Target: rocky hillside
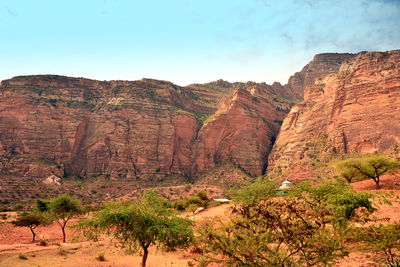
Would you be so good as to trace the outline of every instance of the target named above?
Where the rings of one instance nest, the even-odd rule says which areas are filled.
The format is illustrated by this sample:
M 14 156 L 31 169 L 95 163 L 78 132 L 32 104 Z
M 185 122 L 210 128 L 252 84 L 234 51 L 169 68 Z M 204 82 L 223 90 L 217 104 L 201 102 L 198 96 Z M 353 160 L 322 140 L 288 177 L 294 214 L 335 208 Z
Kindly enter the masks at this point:
M 142 183 L 150 179 L 162 180 L 169 176 L 177 174 L 188 177 L 195 177 L 198 173 L 228 162 L 252 176 L 264 174 L 267 167 L 267 159 L 283 121 L 290 109 L 302 96 L 303 87 L 313 82 L 318 77 L 338 71 L 341 62 L 353 56 L 346 54 L 323 54 L 317 56 L 300 72 L 291 77 L 287 85 L 258 83 L 231 83 L 221 80 L 206 84 L 197 84 L 181 87 L 165 81 L 146 79 L 135 81 L 101 81 L 52 75 L 22 76 L 2 81 L 0 87 L 0 162 L 1 172 L 8 175 L 43 178 L 53 174 L 60 176 L 91 177 L 101 175 L 107 175 L 116 179 L 132 179 Z
M 322 155 L 331 156 L 340 153 L 362 152 L 369 153 L 373 152 L 396 153 L 400 142 L 400 50 L 386 52 L 367 52 L 360 53 L 348 62 L 341 65 L 339 72 L 319 79 L 313 85 L 305 86 L 304 101 L 294 106 L 284 121 L 269 160 L 271 172 L 280 172 L 291 169 L 301 162 L 311 164 L 320 159 Z

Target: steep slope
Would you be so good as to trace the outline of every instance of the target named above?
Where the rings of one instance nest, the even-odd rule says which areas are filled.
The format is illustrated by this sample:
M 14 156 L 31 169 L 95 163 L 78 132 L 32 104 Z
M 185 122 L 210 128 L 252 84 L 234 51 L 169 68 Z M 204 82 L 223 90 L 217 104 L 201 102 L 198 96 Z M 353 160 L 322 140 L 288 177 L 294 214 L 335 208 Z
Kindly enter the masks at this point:
M 223 162 L 242 157 L 237 155 L 252 154 L 251 158 L 261 158 L 265 163 L 266 157 L 265 147 L 269 148 L 272 144 L 270 139 L 275 138 L 279 124 L 292 105 L 294 101 L 280 100 L 279 96 L 269 91 L 271 86 L 262 86 L 252 83 L 237 85 L 219 81 L 210 88 L 210 84 L 191 88 L 180 87 L 168 82 L 146 79 L 138 81 L 101 81 L 52 75 L 16 77 L 2 82 L 0 88 L 0 161 L 3 172 L 16 176 L 35 177 L 46 177 L 52 174 L 63 176 L 73 175 L 83 177 L 88 177 L 107 174 L 114 178 L 131 179 L 143 182 L 156 179 L 164 179 L 167 175 L 177 174 L 192 176 L 199 172 Z M 250 120 L 263 121 L 261 128 L 252 126 L 255 122 L 242 126 L 241 133 L 247 132 L 257 139 L 253 141 L 234 139 L 238 144 L 238 152 L 230 148 L 222 157 L 212 159 L 206 167 L 194 168 L 192 162 L 199 162 L 198 158 L 217 153 L 210 147 L 200 150 L 204 134 L 212 123 L 202 123 L 218 109 L 218 103 L 229 113 L 233 123 L 231 131 L 239 131 L 233 127 L 238 118 L 242 121 Z M 261 173 L 262 162 L 255 164 L 243 164 L 243 168 L 250 173 Z M 239 97 L 237 93 L 231 96 L 235 86 L 245 88 L 240 90 L 245 97 Z M 242 109 L 242 117 L 235 117 L 238 109 Z M 254 143 L 261 148 L 253 150 Z M 221 141 L 219 147 L 227 145 Z M 244 109 L 253 109 L 250 113 Z M 262 93 L 255 93 L 258 89 Z
M 400 143 L 400 50 L 385 52 L 364 52 L 359 54 L 354 58 L 341 66 L 339 72 L 318 80 L 312 85 L 305 88 L 304 101 L 294 106 L 284 121 L 269 160 L 270 171 L 277 173 L 289 169 L 300 163 L 309 163 L 314 159 L 319 159 L 321 155 L 333 155 L 337 153 L 362 152 L 392 152 Z
M 32 77 L 18 77 L 2 82 L 0 97 L 0 138 L 3 168 L 12 174 L 36 177 L 44 177 L 52 173 L 59 175 L 75 175 L 86 177 L 102 174 L 131 178 L 149 175 L 159 176 L 175 172 L 190 173 L 190 146 L 200 125 L 197 117 L 196 106 L 191 100 L 191 93 L 171 83 L 151 80 L 144 80 L 132 82 L 118 81 L 105 82 L 56 76 L 34 76 Z
M 232 162 L 246 171 L 253 176 L 260 175 L 265 172 L 267 159 L 283 119 L 294 102 L 281 99 L 272 94 L 267 87 L 260 84 L 248 88 L 248 90 L 242 89 L 236 89 L 232 98 L 226 100 L 217 111 L 205 124 L 200 130 L 197 138 L 194 144 L 193 164 L 192 171 L 195 173 L 203 171 L 213 167 L 217 164 L 225 162 Z
M 304 89 L 308 86 L 313 84 L 319 78 L 334 73 L 338 71 L 342 63 L 347 61 L 354 57 L 354 54 L 342 53 L 324 53 L 315 55 L 312 61 L 305 66 L 300 72 L 296 72 L 294 75 L 289 78 L 288 83 L 284 87 L 284 95 L 299 98 L 299 99 L 303 98 L 304 93 Z

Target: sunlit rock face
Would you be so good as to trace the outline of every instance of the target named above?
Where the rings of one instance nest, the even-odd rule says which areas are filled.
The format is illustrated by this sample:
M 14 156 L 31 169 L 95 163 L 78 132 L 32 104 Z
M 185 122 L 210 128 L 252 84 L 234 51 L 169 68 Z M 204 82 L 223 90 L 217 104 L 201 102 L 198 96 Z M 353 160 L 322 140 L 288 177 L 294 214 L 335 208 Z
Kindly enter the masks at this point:
M 304 94 L 304 101 L 294 106 L 285 119 L 269 160 L 270 170 L 289 169 L 301 160 L 316 156 L 315 152 L 332 154 L 354 152 L 380 152 L 391 153 L 400 143 L 400 50 L 395 51 L 359 53 L 356 57 L 342 64 L 338 73 L 318 79 L 315 83 L 306 87 Z

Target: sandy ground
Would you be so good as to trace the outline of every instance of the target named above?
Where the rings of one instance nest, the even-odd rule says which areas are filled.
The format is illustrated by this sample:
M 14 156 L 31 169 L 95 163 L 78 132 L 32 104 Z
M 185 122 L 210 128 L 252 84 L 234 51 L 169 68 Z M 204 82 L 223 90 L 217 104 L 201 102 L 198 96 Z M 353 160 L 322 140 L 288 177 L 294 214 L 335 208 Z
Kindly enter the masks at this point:
M 61 245 L 61 231 L 58 225 L 54 224 L 46 227 L 40 227 L 36 230 L 37 234 L 37 240 L 46 240 L 48 246 L 41 246 L 31 242 L 31 234 L 28 228 L 13 227 L 10 223 L 5 222 L 0 225 L 0 266 L 4 267 L 27 266 L 49 266 L 56 267 L 61 266 L 120 267 L 140 265 L 141 257 L 139 253 L 127 254 L 124 249 L 115 247 L 110 241 L 95 243 L 79 240 L 78 234 L 67 228 L 67 243 Z M 383 223 L 385 218 L 391 223 L 400 221 L 400 178 L 396 176 L 386 176 L 382 181 L 382 189 L 375 190 L 373 181 L 364 181 L 352 184 L 356 190 L 387 195 L 392 204 L 379 203 L 379 201 L 375 204 L 378 209 L 375 213 L 376 220 Z M 187 267 L 193 257 L 198 256 L 187 250 L 181 250 L 173 252 L 163 252 L 151 247 L 148 262 L 148 267 Z M 384 259 L 381 253 L 363 252 L 358 249 L 355 244 L 349 256 L 339 260 L 335 266 L 350 267 L 358 267 L 381 266 Z M 196 224 L 213 217 L 223 218 L 229 215 L 231 205 L 220 205 L 206 210 L 195 215 L 189 213 L 185 215 L 195 220 Z M 101 262 L 95 259 L 101 253 L 105 253 L 106 262 Z M 24 254 L 28 259 L 20 259 L 18 254 Z

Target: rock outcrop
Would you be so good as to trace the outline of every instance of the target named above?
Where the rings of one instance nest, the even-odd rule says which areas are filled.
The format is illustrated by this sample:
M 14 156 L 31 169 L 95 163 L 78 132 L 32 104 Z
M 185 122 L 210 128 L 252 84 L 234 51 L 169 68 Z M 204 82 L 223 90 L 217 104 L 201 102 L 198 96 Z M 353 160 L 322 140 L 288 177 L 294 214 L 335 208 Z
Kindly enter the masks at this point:
M 342 64 L 338 73 L 329 75 L 319 79 L 312 85 L 306 87 L 304 95 L 304 101 L 294 106 L 284 121 L 269 160 L 270 170 L 275 172 L 289 169 L 301 161 L 316 159 L 323 153 L 330 155 L 340 153 L 363 152 L 367 153 L 378 152 L 390 152 L 400 144 L 400 50 L 385 52 L 363 52 L 347 62 Z

